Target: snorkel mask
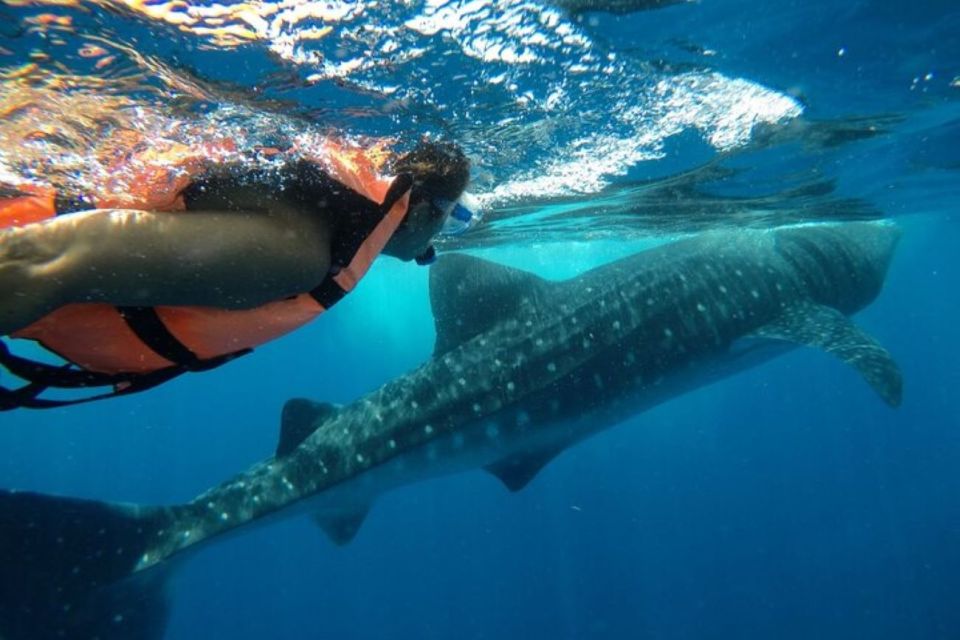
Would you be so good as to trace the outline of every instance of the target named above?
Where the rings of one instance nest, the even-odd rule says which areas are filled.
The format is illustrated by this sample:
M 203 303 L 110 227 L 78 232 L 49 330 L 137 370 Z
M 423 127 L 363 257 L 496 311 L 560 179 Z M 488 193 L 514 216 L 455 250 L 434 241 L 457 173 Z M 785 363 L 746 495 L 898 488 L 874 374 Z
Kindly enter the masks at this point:
M 482 217 L 480 207 L 480 203 L 476 197 L 465 191 L 457 201 L 452 204 L 448 201 L 442 200 L 435 201 L 436 206 L 444 210 L 449 210 L 448 214 L 440 233 L 453 236 L 459 235 L 474 227 Z
M 456 236 L 464 233 L 476 225 L 482 218 L 480 203 L 476 197 L 465 191 L 455 203 L 444 199 L 433 199 L 432 204 L 439 210 L 445 212 L 446 216 L 444 223 L 439 233 L 448 236 Z M 436 259 L 436 251 L 431 244 L 421 255 L 415 258 L 418 265 L 431 265 Z

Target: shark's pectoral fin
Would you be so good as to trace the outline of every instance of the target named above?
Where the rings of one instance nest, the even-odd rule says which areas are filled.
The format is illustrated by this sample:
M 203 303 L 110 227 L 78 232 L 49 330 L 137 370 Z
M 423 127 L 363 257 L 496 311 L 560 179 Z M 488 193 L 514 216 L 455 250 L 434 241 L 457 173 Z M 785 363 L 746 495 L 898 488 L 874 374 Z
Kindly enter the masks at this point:
M 858 371 L 877 393 L 891 406 L 899 406 L 902 398 L 902 379 L 899 367 L 890 354 L 877 341 L 855 325 L 848 317 L 835 309 L 810 303 L 791 306 L 773 322 L 755 332 L 756 337 L 788 341 L 818 348 L 837 357 Z
M 289 454 L 318 429 L 323 422 L 336 414 L 338 406 L 328 403 L 317 403 L 306 399 L 296 398 L 286 402 L 282 410 L 280 434 L 276 451 L 278 457 Z
M 343 546 L 352 541 L 369 513 L 370 505 L 364 504 L 349 510 L 339 511 L 335 514 L 321 513 L 314 515 L 314 519 L 317 524 L 336 545 Z
M 565 449 L 562 447 L 556 447 L 521 453 L 513 455 L 486 466 L 485 470 L 497 478 L 512 492 L 520 491 L 551 461 Z

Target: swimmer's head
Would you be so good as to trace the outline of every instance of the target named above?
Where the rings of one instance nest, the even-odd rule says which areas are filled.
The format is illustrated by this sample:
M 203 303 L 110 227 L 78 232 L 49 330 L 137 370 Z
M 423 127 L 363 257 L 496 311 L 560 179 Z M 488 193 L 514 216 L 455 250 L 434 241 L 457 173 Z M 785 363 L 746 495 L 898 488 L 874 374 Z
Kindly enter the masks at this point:
M 390 168 L 393 174 L 409 174 L 413 179 L 408 213 L 384 249 L 384 253 L 406 260 L 416 260 L 422 263 L 428 263 L 432 255 L 431 241 L 444 227 L 466 187 L 469 179 L 469 161 L 458 145 L 424 140 L 411 152 L 397 159 Z

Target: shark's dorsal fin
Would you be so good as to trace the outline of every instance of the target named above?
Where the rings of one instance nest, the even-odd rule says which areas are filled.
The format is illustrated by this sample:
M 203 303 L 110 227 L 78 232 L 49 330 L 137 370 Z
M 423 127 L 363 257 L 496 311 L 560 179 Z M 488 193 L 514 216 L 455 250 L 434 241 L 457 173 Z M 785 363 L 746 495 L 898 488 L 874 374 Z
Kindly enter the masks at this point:
M 275 455 L 279 457 L 287 455 L 297 448 L 302 442 L 316 431 L 323 422 L 333 416 L 339 410 L 335 405 L 328 403 L 317 403 L 303 398 L 295 398 L 286 402 L 282 410 L 280 434 Z
M 513 455 L 486 466 L 485 470 L 499 479 L 509 491 L 516 492 L 522 489 L 551 461 L 564 450 L 564 447 L 554 447 L 523 453 Z
M 516 311 L 523 301 L 542 294 L 548 285 L 546 281 L 534 274 L 463 254 L 442 255 L 430 271 L 430 297 L 437 335 L 434 354 L 443 354 L 474 337 L 495 324 L 497 320 Z
M 754 332 L 757 337 L 788 341 L 818 348 L 837 357 L 855 369 L 890 406 L 899 406 L 902 398 L 902 377 L 898 366 L 889 353 L 873 338 L 859 328 L 846 316 L 836 309 L 811 303 L 790 306 L 773 322 Z
M 353 540 L 363 523 L 370 509 L 370 505 L 362 504 L 353 509 L 339 512 L 334 515 L 319 513 L 314 516 L 315 523 L 323 530 L 333 543 L 339 546 L 344 546 Z

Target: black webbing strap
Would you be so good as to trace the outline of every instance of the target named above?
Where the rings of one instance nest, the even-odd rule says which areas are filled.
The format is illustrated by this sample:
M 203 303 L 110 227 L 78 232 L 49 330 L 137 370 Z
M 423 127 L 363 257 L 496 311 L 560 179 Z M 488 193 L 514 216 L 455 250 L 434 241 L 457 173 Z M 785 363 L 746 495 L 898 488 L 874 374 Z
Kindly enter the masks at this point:
M 178 365 L 186 367 L 192 367 L 199 363 L 200 359 L 171 333 L 153 307 L 127 306 L 117 306 L 117 310 L 128 326 L 142 342 L 158 355 Z
M 350 190 L 343 190 L 340 194 L 336 207 L 342 214 L 349 217 L 349 225 L 338 224 L 338 230 L 331 249 L 331 265 L 330 272 L 320 285 L 311 290 L 308 294 L 327 310 L 344 297 L 347 293 L 334 278 L 344 267 L 348 266 L 363 244 L 395 205 L 413 186 L 414 180 L 411 174 L 401 174 L 393 180 L 381 204 L 375 203 L 357 193 Z
M 146 390 L 168 381 L 186 372 L 211 370 L 253 350 L 246 349 L 213 358 L 199 359 L 181 344 L 179 349 L 193 357 L 180 363 L 169 356 L 183 356 L 175 346 L 161 356 L 177 363 L 168 367 L 146 373 L 130 373 L 108 374 L 83 370 L 72 364 L 58 365 L 47 364 L 12 354 L 4 341 L 0 339 L 0 365 L 14 375 L 26 381 L 26 385 L 13 389 L 0 386 L 0 411 L 22 408 L 53 408 L 80 404 L 102 399 L 127 395 Z M 38 397 L 48 389 L 77 389 L 111 386 L 111 391 L 82 398 L 67 400 L 45 399 Z M 162 338 L 154 335 L 151 342 L 143 341 L 152 349 L 159 347 L 169 347 Z M 141 328 L 150 327 L 149 321 L 143 321 Z M 150 314 L 133 314 L 144 318 Z
M 179 369 L 181 373 L 186 371 L 195 372 L 206 371 L 218 367 L 235 358 L 253 351 L 248 348 L 209 358 L 201 359 L 172 334 L 153 307 L 115 307 L 121 316 L 139 339 L 158 355 L 174 363 L 173 369 Z M 151 376 L 157 371 L 138 375 L 138 380 Z

